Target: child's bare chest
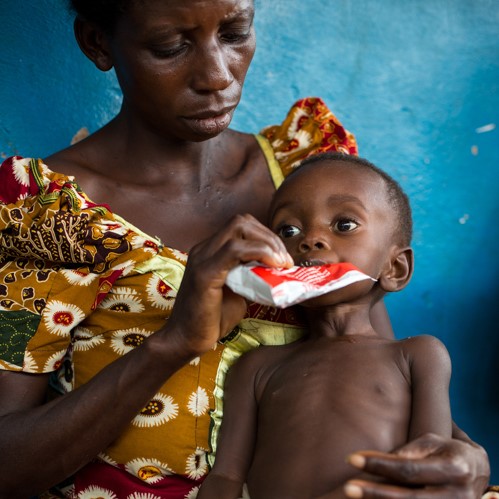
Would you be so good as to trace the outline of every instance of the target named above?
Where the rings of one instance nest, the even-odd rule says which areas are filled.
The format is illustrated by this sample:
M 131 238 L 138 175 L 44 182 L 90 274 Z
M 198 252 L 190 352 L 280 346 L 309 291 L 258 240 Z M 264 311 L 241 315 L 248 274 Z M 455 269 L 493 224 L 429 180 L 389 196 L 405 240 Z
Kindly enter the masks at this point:
M 410 382 L 398 360 L 395 348 L 365 344 L 359 345 L 345 343 L 328 347 L 323 343 L 306 345 L 304 341 L 265 372 L 262 383 L 258 406 L 258 429 L 256 449 L 248 481 L 261 497 L 275 497 L 274 485 L 281 493 L 284 486 L 286 497 L 304 497 L 311 492 L 311 483 L 318 487 L 313 493 L 318 496 L 342 483 L 356 473 L 346 462 L 346 456 L 359 449 L 376 449 L 387 452 L 405 443 L 410 420 L 411 397 Z M 270 482 L 264 478 L 275 477 Z
M 351 343 L 347 341 L 340 341 L 329 344 L 325 342 L 305 342 L 281 361 L 268 370 L 264 388 L 262 389 L 259 403 L 260 409 L 276 420 L 286 420 L 286 414 L 292 412 L 307 422 L 312 414 L 314 419 L 322 418 L 330 423 L 336 418 L 341 419 L 347 416 L 350 421 L 361 420 L 371 417 L 375 420 L 384 420 L 395 408 L 403 420 L 408 416 L 410 405 L 410 388 L 409 369 L 395 343 L 389 342 L 368 341 L 359 343 Z

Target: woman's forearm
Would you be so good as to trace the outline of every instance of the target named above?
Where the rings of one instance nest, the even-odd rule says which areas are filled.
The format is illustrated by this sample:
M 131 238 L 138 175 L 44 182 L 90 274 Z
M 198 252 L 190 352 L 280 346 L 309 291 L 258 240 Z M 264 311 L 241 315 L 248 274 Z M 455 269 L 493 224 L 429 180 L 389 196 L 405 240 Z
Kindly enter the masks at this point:
M 29 393 L 39 391 L 39 376 L 5 372 L 0 378 L 0 447 L 2 451 L 0 455 L 0 498 L 29 497 L 49 488 L 72 474 L 102 451 L 119 436 L 137 413 L 142 409 L 168 378 L 193 357 L 183 352 L 169 331 L 161 331 L 152 336 L 141 346 L 109 365 L 83 386 L 73 392 L 39 406 L 39 395 Z M 16 386 L 26 394 L 19 398 L 18 409 L 11 403 L 2 404 Z

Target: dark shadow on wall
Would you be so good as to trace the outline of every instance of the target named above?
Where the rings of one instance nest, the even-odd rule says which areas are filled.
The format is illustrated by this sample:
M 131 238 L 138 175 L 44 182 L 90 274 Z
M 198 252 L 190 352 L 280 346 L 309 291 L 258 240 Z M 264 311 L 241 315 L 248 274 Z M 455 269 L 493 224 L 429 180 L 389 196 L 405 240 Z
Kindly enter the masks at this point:
M 455 421 L 475 441 L 485 447 L 489 455 L 491 466 L 491 483 L 499 485 L 499 318 L 499 284 L 493 291 L 482 295 L 470 302 L 466 315 L 467 319 L 462 325 L 460 339 L 449 348 L 454 364 L 453 380 L 451 384 L 451 401 Z

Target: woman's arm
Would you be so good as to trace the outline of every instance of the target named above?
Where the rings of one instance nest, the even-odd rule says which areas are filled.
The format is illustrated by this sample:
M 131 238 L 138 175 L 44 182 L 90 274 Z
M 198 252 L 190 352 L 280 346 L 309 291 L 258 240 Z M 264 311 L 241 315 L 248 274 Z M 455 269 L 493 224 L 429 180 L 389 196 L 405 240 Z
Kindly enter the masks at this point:
M 88 383 L 75 391 L 44 404 L 44 400 L 49 376 L 0 371 L 0 457 L 0 498 L 5 499 L 16 497 L 29 497 L 45 490 L 68 477 L 93 458 L 119 436 L 126 426 L 171 375 L 192 358 L 172 340 L 176 332 L 166 328 L 151 337 L 146 343 L 105 368 Z
M 143 344 L 109 365 L 82 387 L 48 403 L 44 403 L 47 381 L 47 375 L 34 375 L 12 372 L 0 372 L 0 474 L 0 498 L 27 497 L 43 491 L 71 475 L 114 441 L 169 377 L 191 360 L 212 348 L 213 344 L 239 321 L 246 309 L 244 300 L 229 292 L 224 285 L 226 273 L 240 262 L 255 260 L 271 266 L 290 265 L 281 240 L 251 217 L 238 216 L 224 230 L 192 250 L 172 314 L 165 327 L 149 337 Z

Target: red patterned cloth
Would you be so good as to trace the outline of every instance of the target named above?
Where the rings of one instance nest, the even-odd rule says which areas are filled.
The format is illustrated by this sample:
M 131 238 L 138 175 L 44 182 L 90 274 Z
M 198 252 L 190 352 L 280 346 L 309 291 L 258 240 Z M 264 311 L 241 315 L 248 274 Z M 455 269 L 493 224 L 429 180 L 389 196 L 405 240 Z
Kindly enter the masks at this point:
M 119 468 L 103 463 L 94 462 L 89 464 L 79 471 L 75 481 L 75 490 L 79 491 L 77 495 L 73 490 L 73 498 L 84 499 L 169 499 L 194 499 L 203 480 L 193 480 L 180 475 L 170 475 L 155 483 L 148 483 L 130 474 Z M 147 474 L 147 469 L 142 472 Z

